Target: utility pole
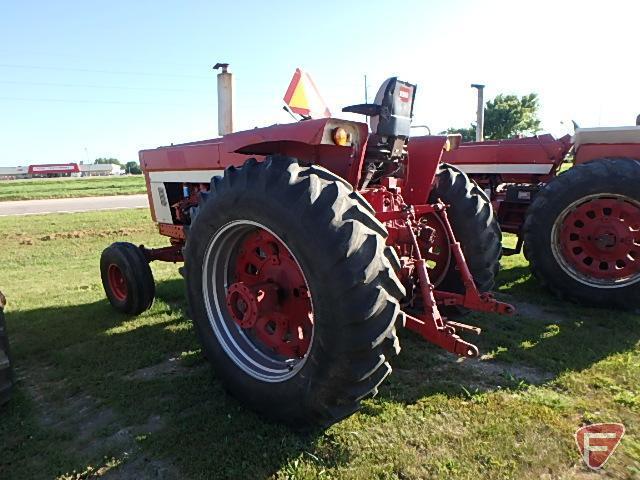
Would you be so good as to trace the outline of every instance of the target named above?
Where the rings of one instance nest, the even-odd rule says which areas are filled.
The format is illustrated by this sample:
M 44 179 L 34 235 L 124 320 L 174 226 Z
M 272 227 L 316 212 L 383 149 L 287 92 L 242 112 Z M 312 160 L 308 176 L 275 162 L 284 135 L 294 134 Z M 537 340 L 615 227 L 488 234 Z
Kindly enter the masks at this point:
M 480 84 L 471 84 L 471 87 L 477 89 L 477 114 L 476 137 L 476 141 L 481 143 L 484 139 L 484 108 L 483 91 L 486 85 Z

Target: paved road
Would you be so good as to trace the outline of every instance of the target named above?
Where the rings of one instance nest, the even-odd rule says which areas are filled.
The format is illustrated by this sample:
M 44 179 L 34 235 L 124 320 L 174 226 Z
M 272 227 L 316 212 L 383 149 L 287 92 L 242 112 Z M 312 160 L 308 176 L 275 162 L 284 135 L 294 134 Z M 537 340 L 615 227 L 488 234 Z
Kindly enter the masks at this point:
M 92 211 L 105 210 L 139 208 L 148 208 L 148 198 L 146 194 L 139 195 L 104 196 L 90 197 L 35 200 L 13 201 L 8 201 L 0 202 L 0 216 L 19 215 L 28 215 L 54 213 L 68 213 Z

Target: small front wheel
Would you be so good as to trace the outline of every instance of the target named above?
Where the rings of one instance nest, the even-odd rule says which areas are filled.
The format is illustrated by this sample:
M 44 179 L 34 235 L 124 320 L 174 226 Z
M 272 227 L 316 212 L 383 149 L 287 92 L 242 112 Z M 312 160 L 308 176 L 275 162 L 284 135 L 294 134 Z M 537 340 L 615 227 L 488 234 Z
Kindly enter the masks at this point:
M 148 262 L 141 249 L 135 245 L 127 242 L 115 242 L 104 250 L 101 256 L 100 265 L 102 282 L 107 297 L 113 307 L 120 312 L 130 315 L 137 315 L 150 308 L 153 302 L 155 294 L 155 286 L 153 276 Z

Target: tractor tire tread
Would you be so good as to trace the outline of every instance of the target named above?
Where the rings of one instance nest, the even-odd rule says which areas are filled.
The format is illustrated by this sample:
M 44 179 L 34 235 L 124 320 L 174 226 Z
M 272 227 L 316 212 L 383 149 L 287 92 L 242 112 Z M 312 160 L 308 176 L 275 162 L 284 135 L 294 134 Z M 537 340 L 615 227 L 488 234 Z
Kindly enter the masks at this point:
M 500 265 L 499 261 L 502 254 L 501 238 L 502 234 L 491 204 L 486 195 L 466 174 L 453 165 L 441 163 L 436 173 L 436 182 L 428 200 L 434 202 L 440 199 L 449 206 L 447 214 L 456 238 L 460 243 L 469 269 L 479 291 L 483 292 L 490 291 L 493 287 Z M 437 287 L 440 289 L 463 293 L 464 289 L 454 259 L 443 280 Z
M 376 394 L 378 387 L 391 370 L 390 359 L 400 351 L 395 327 L 401 314 L 399 302 L 406 292 L 395 272 L 400 268 L 397 256 L 385 243 L 387 231 L 375 217 L 372 207 L 345 181 L 324 168 L 314 165 L 301 165 L 294 157 L 268 156 L 262 161 L 248 160 L 242 167 L 227 167 L 223 176 L 212 179 L 209 196 L 200 207 L 197 221 L 192 225 L 185 248 L 185 276 L 187 280 L 187 297 L 199 337 L 223 385 L 235 396 L 268 418 L 299 428 L 327 426 L 357 411 L 361 400 Z M 249 201 L 266 204 L 282 217 L 293 218 L 289 229 L 278 233 L 287 246 L 295 244 L 294 235 L 302 235 L 301 231 L 312 232 L 314 239 L 321 248 L 321 258 L 305 257 L 317 278 L 328 278 L 330 285 L 313 287 L 326 299 L 331 299 L 319 314 L 326 325 L 317 327 L 308 359 L 303 368 L 305 376 L 298 375 L 285 382 L 304 382 L 304 395 L 295 402 L 286 402 L 245 374 L 239 379 L 238 368 L 216 350 L 214 334 L 207 332 L 208 317 L 203 314 L 198 285 L 201 266 L 197 260 L 202 254 L 204 241 L 222 220 L 221 208 Z M 251 200 L 247 200 L 246 192 L 251 192 Z

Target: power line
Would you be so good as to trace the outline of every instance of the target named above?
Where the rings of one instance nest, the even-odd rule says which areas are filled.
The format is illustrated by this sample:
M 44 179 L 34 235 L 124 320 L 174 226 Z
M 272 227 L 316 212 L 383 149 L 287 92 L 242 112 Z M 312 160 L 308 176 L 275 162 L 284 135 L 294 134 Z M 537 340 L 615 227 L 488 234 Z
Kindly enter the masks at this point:
M 180 89 L 156 87 L 138 87 L 130 86 L 108 85 L 83 84 L 75 83 L 36 82 L 22 81 L 0 80 L 0 84 L 28 85 L 35 86 L 75 87 L 87 88 L 106 89 L 134 90 L 139 91 L 151 90 L 156 91 L 183 92 L 205 93 L 209 91 L 207 90 Z
M 11 48 L 11 49 L 0 47 L 0 53 L 4 54 L 15 55 L 17 54 L 24 58 L 28 55 L 35 57 L 43 57 L 47 59 L 56 58 L 63 58 L 65 61 L 74 60 L 81 62 L 85 62 L 88 60 L 104 62 L 119 62 L 124 61 L 135 62 L 138 66 L 147 62 L 155 66 L 160 65 L 175 68 L 202 68 L 203 64 L 199 62 L 177 62 L 173 61 L 167 62 L 165 57 L 159 60 L 146 57 L 140 57 L 124 56 L 120 54 L 117 56 L 106 56 L 102 55 L 98 56 L 92 53 L 90 58 L 86 55 L 75 55 L 66 51 L 41 51 Z
M 170 73 L 143 72 L 139 71 L 100 70 L 77 68 L 43 66 L 11 64 L 0 64 L 0 67 L 5 68 L 33 69 L 40 70 L 47 70 L 70 71 L 90 73 L 96 73 L 120 75 L 134 75 L 160 77 L 173 77 L 186 78 L 211 79 L 211 76 Z
M 68 103 L 91 104 L 93 103 L 98 104 L 107 104 L 130 105 L 147 105 L 164 106 L 181 107 L 188 106 L 185 104 L 177 104 L 150 102 L 133 102 L 117 101 L 97 100 L 75 99 L 38 98 L 18 97 L 0 97 L 0 101 L 14 101 L 37 102 L 45 102 Z M 202 103 L 198 103 L 197 105 L 202 105 Z

